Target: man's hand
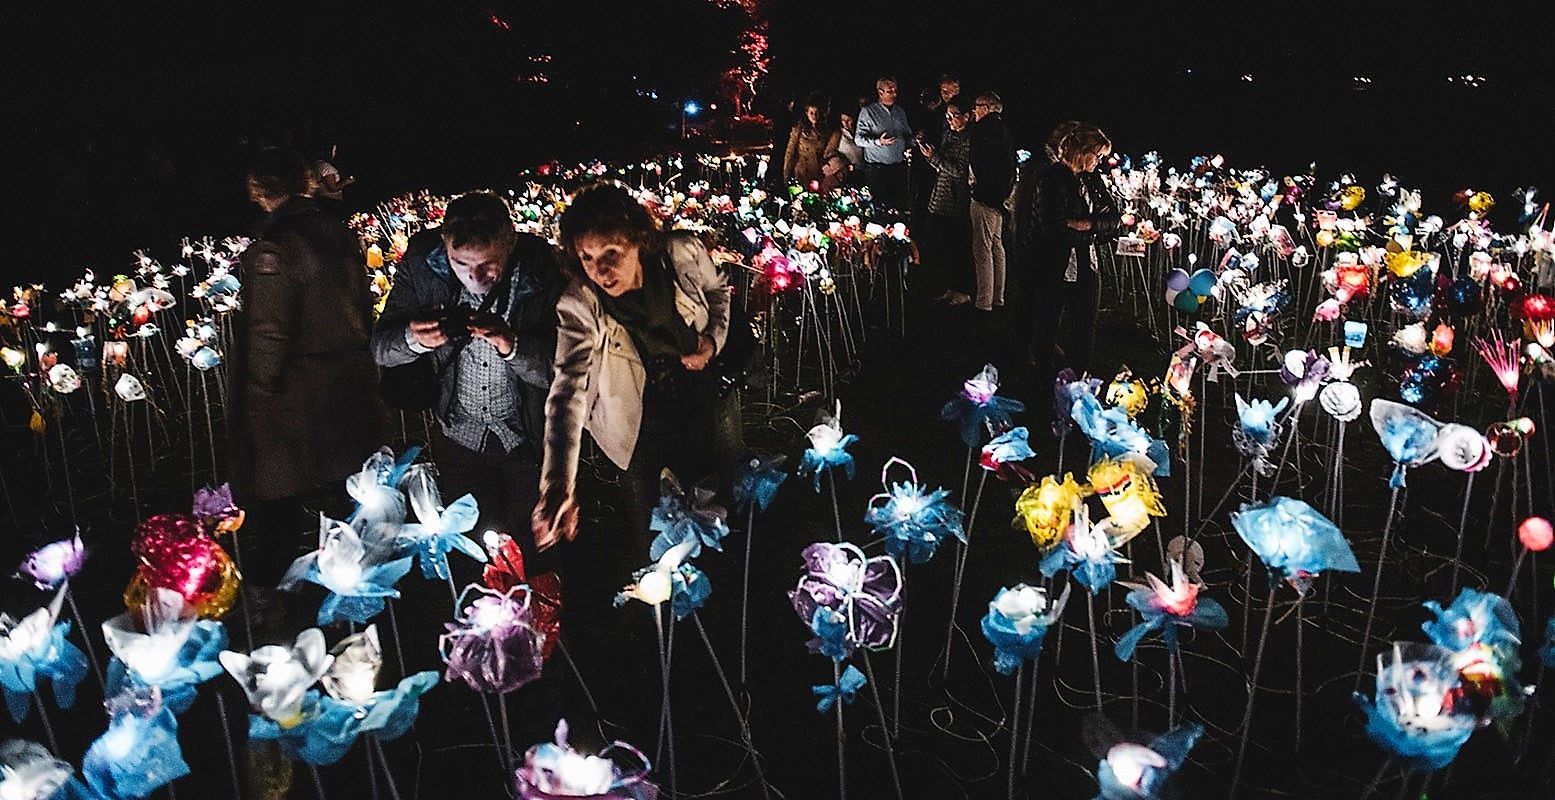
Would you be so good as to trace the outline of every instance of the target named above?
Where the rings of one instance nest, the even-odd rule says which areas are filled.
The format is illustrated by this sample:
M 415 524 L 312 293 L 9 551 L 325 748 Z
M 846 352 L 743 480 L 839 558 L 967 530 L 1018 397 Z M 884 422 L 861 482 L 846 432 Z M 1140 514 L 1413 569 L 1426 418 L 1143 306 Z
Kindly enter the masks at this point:
M 704 370 L 714 354 L 714 341 L 708 336 L 704 334 L 698 336 L 699 345 L 698 350 L 693 354 L 682 356 L 681 361 L 686 369 L 693 372 Z
M 541 498 L 532 513 L 531 520 L 532 532 L 537 549 L 543 551 L 548 549 L 564 538 L 568 541 L 574 540 L 577 534 L 577 525 L 579 509 L 571 493 L 553 492 Z
M 1073 230 L 1083 232 L 1087 232 L 1092 230 L 1092 222 L 1088 219 L 1084 220 L 1066 220 L 1066 226 Z
M 432 319 L 413 319 L 409 324 L 409 330 L 415 342 L 424 348 L 433 349 L 440 347 L 449 341 L 442 331 L 439 319 Z
M 896 137 L 892 134 L 887 133 L 882 135 L 879 139 L 880 145 L 888 147 L 894 145 L 897 141 Z
M 931 145 L 925 142 L 920 141 L 918 144 L 919 149 L 925 157 L 932 158 L 936 149 Z
M 506 320 L 494 314 L 480 313 L 472 315 L 468 329 L 472 337 L 483 339 L 492 345 L 504 359 L 511 354 L 515 346 L 516 334 Z

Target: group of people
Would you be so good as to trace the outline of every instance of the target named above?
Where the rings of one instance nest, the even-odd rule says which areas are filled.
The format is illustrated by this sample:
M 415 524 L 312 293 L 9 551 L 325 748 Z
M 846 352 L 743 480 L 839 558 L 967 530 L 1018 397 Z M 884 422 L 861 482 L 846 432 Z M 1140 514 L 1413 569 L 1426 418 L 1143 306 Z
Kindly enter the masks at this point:
M 296 555 L 302 532 L 317 529 L 317 510 L 382 442 L 387 408 L 431 412 L 438 422 L 430 443 L 444 497 L 473 493 L 481 510 L 480 528 L 512 532 L 530 560 L 577 532 L 576 480 L 584 430 L 622 474 L 634 527 L 644 538 L 664 467 L 691 481 L 732 464 L 739 445 L 739 396 L 720 371 L 743 368 L 726 354 L 732 313 L 730 288 L 702 242 L 691 235 L 666 233 L 625 188 L 605 183 L 580 190 L 561 220 L 560 247 L 515 230 L 507 201 L 494 193 L 472 192 L 449 202 L 442 224 L 411 237 L 381 315 L 374 321 L 359 241 L 341 221 L 319 208 L 309 166 L 293 153 L 271 150 L 260 153 L 248 175 L 250 197 L 266 214 L 257 239 L 244 254 L 244 294 L 233 349 L 232 475 L 237 501 L 249 510 L 246 563 L 251 586 L 273 586 Z
M 959 78 L 945 74 L 915 114 L 898 102 L 898 81 L 888 76 L 876 80 L 876 99 L 861 98 L 857 115 L 844 109 L 830 126 L 825 98 L 813 94 L 805 103 L 802 119 L 791 129 L 781 171 L 785 180 L 823 192 L 846 184 L 850 172 L 860 175 L 877 206 L 910 215 L 928 278 L 917 283 L 931 286 L 937 301 L 989 313 L 1005 305 L 1007 262 L 1014 262 L 1019 273 L 1016 318 L 1038 386 L 1050 385 L 1059 354 L 1078 373 L 1088 369 L 1099 295 L 1097 247 L 1116 234 L 1121 212 L 1095 170 L 1111 152 L 1111 141 L 1097 126 L 1070 120 L 1057 125 L 1039 153 L 1021 163 L 1010 128 L 1003 119 L 1004 103 L 995 91 L 964 95 Z M 1067 348 L 1059 349 L 1060 331 L 1070 334 Z

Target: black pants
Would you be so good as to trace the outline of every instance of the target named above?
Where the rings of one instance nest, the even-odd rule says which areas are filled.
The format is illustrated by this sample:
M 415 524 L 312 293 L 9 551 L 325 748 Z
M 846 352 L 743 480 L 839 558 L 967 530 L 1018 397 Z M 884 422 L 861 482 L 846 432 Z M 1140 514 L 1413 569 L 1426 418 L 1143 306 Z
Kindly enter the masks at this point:
M 538 497 L 539 468 L 528 444 L 522 444 L 511 453 L 502 453 L 499 447 L 490 446 L 484 451 L 475 451 L 449 439 L 439 430 L 433 435 L 432 456 L 438 471 L 440 489 L 445 503 L 451 503 L 466 494 L 473 494 L 479 506 L 480 518 L 469 536 L 478 541 L 485 530 L 504 532 L 514 537 L 524 554 L 526 566 L 530 572 L 540 571 L 530 526 L 530 516 Z
M 674 473 L 681 486 L 687 489 L 714 474 L 713 488 L 724 490 L 730 482 L 735 459 L 739 457 L 742 446 L 739 392 L 720 399 L 709 387 L 707 397 L 687 401 L 681 414 L 659 405 L 646 408 L 636 448 L 621 481 L 626 498 L 625 513 L 633 534 L 639 537 L 644 558 L 653 535 L 648 528 L 652 511 L 659 501 L 661 472 L 666 468 Z
M 1095 335 L 1095 324 L 1099 301 L 1099 278 L 1094 270 L 1079 269 L 1076 282 L 1054 281 L 1035 281 L 1030 296 L 1031 353 L 1035 366 L 1035 393 L 1051 395 L 1051 388 L 1057 369 L 1054 350 L 1061 331 L 1067 331 L 1069 340 L 1065 350 L 1065 365 L 1082 375 L 1089 370 Z
M 864 166 L 865 177 L 876 209 L 892 209 L 906 214 L 911 212 L 911 195 L 909 173 L 909 168 L 906 162 L 891 164 L 878 164 L 866 162 Z
M 342 519 L 351 507 L 342 482 L 332 482 L 292 496 L 268 500 L 237 500 L 245 513 L 243 526 L 238 534 L 245 583 L 255 587 L 273 588 L 296 558 L 318 546 L 319 514 L 324 513 L 333 519 Z
M 971 223 L 969 218 L 932 214 L 929 219 L 929 229 L 930 253 L 926 254 L 930 261 L 929 267 L 938 278 L 933 286 L 925 287 L 935 294 L 947 289 L 971 296 L 975 287 L 971 259 Z

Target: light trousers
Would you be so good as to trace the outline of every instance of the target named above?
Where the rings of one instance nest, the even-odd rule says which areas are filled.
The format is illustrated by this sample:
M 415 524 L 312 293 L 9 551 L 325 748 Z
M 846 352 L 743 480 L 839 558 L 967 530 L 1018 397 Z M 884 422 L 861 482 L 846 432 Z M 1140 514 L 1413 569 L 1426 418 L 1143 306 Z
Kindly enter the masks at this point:
M 1006 259 L 1003 238 L 1004 217 L 1002 209 L 972 200 L 970 208 L 972 231 L 972 245 L 976 292 L 974 299 L 976 308 L 990 311 L 994 305 L 1004 305 Z

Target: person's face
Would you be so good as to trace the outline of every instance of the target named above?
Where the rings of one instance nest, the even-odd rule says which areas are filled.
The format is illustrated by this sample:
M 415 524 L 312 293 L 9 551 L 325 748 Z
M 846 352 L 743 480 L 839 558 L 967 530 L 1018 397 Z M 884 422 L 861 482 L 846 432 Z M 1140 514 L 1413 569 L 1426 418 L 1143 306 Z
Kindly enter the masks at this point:
M 586 276 L 609 296 L 616 297 L 642 286 L 643 270 L 640 260 L 639 246 L 628 241 L 625 237 L 594 234 L 584 234 L 575 241 L 575 252 Z
M 991 112 L 991 108 L 987 102 L 979 101 L 973 105 L 973 114 L 974 120 L 979 122 Z
M 947 103 L 958 94 L 960 93 L 960 85 L 958 81 L 945 81 L 940 83 L 939 89 L 941 101 Z
M 806 106 L 805 111 L 805 117 L 812 126 L 819 125 L 821 116 L 820 108 L 813 106 Z
M 472 244 L 456 248 L 444 238 L 451 267 L 456 276 L 471 294 L 483 296 L 490 292 L 506 273 L 509 257 L 515 243 L 510 236 L 506 241 L 484 245 Z
M 843 129 L 852 132 L 855 128 L 855 120 L 854 116 L 846 113 L 840 114 L 840 123 Z
M 880 102 L 884 105 L 889 106 L 894 105 L 898 94 L 897 84 L 893 81 L 886 81 L 876 89 Z
M 277 198 L 267 195 L 255 179 L 249 178 L 247 182 L 247 190 L 250 201 L 257 205 L 266 213 L 272 213 L 284 202 L 284 198 Z
M 1075 172 L 1081 174 L 1090 172 L 1095 170 L 1102 157 L 1099 152 L 1088 152 L 1076 155 L 1068 159 L 1068 163 Z
M 947 105 L 945 117 L 948 124 L 951 130 L 958 132 L 964 131 L 967 125 L 968 119 L 967 115 L 963 113 L 959 107 L 955 105 Z

